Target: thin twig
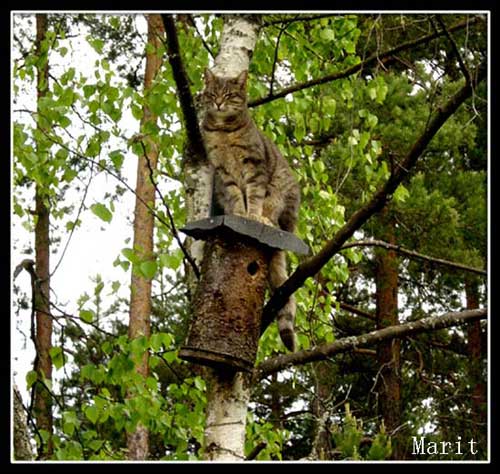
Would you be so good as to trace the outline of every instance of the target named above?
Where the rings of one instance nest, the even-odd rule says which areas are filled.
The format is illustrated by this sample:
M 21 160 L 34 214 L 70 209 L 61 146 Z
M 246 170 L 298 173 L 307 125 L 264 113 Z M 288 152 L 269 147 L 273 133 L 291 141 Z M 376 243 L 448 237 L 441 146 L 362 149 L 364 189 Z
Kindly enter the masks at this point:
M 164 206 L 165 207 L 170 224 L 170 229 L 181 250 L 191 266 L 196 277 L 198 280 L 200 277 L 200 272 L 198 267 L 194 260 L 185 247 L 182 242 L 177 231 L 173 217 L 170 208 L 158 186 L 155 180 L 154 176 L 154 172 L 150 162 L 150 160 L 144 143 L 141 139 L 140 143 L 143 149 L 144 156 L 148 167 L 150 180 L 161 199 Z
M 344 244 L 339 251 L 354 247 L 380 247 L 389 250 L 393 250 L 399 253 L 410 257 L 461 270 L 485 276 L 487 276 L 487 271 L 462 264 L 426 255 L 410 250 L 404 248 L 398 245 L 379 240 L 362 240 Z

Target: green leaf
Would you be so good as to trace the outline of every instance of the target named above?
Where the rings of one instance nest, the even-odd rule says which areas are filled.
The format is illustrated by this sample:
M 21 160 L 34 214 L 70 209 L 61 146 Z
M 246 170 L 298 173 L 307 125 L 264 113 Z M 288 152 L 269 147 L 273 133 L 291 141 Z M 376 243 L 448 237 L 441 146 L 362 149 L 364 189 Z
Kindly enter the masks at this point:
M 116 150 L 111 152 L 109 156 L 115 168 L 119 170 L 122 166 L 124 159 L 124 155 L 118 150 Z
M 157 269 L 157 264 L 155 260 L 150 260 L 148 261 L 142 262 L 139 267 L 142 274 L 145 278 L 150 280 L 153 279 L 156 273 Z
M 333 30 L 329 29 L 323 29 L 322 31 L 321 29 L 320 36 L 321 38 L 326 41 L 333 41 L 335 38 L 335 34 Z
M 26 376 L 27 389 L 30 389 L 35 382 L 37 381 L 38 377 L 38 376 L 37 372 L 32 370 L 27 373 Z
M 94 405 L 90 405 L 85 408 L 84 412 L 86 417 L 94 424 L 96 423 L 99 416 L 98 408 Z
M 171 351 L 164 353 L 162 356 L 165 361 L 170 364 L 176 360 L 177 358 L 177 351 Z
M 183 252 L 179 249 L 169 254 L 164 254 L 160 255 L 160 262 L 163 267 L 169 268 L 173 270 L 177 270 L 181 264 L 183 259 Z
M 108 355 L 111 354 L 113 346 L 112 345 L 110 341 L 105 341 L 101 346 L 102 351 L 106 354 Z
M 138 256 L 136 254 L 133 249 L 129 248 L 124 248 L 123 250 L 122 248 L 122 253 L 131 263 L 136 264 L 140 262 L 140 260 Z
M 102 50 L 104 45 L 104 40 L 97 38 L 88 37 L 87 39 L 90 45 L 100 54 L 102 54 Z
M 54 346 L 56 347 L 52 347 L 49 351 L 49 354 L 53 363 L 56 368 L 56 369 L 60 369 L 64 364 L 65 363 L 63 351 L 61 347 L 57 346 Z
M 197 389 L 201 391 L 205 391 L 206 387 L 205 381 L 201 378 L 199 377 L 195 377 L 194 382 Z
M 148 388 L 152 391 L 157 391 L 158 389 L 158 384 L 157 380 L 153 377 L 150 376 L 146 378 L 146 384 Z
M 92 322 L 94 319 L 95 315 L 94 311 L 90 310 L 81 310 L 79 314 L 80 319 L 84 322 L 88 323 L 92 323 Z
M 83 87 L 84 97 L 87 99 L 96 92 L 96 85 L 86 85 L 84 86 Z
M 81 379 L 86 380 L 84 379 L 93 380 L 94 376 L 96 372 L 96 366 L 93 364 L 87 364 L 81 368 L 80 371 L 80 375 Z
M 394 199 L 399 202 L 404 202 L 410 195 L 409 191 L 407 189 L 404 185 L 400 184 L 395 191 L 393 195 Z
M 91 211 L 97 216 L 101 219 L 106 222 L 111 222 L 112 218 L 112 214 L 111 212 L 104 204 L 100 203 L 96 203 L 91 206 Z

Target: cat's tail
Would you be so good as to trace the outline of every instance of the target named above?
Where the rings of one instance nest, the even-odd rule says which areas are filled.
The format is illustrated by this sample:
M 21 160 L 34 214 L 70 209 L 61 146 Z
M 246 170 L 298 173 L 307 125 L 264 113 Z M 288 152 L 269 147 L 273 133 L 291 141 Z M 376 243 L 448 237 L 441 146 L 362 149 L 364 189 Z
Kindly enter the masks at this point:
M 295 339 L 294 324 L 296 309 L 296 303 L 295 298 L 292 294 L 288 301 L 278 313 L 277 319 L 280 336 L 286 348 L 294 353 L 296 346 Z M 284 251 L 280 250 L 274 253 L 271 259 L 269 267 L 269 282 L 272 289 L 278 288 L 280 286 L 287 280 L 286 261 L 286 255 Z

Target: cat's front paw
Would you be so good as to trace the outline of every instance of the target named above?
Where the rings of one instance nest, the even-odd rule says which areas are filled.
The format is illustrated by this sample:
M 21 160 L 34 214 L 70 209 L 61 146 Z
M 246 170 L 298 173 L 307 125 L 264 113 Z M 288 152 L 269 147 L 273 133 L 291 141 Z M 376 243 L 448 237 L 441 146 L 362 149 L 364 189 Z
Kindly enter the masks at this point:
M 274 225 L 267 217 L 260 215 L 252 213 L 251 213 L 246 216 L 246 217 L 250 219 L 254 220 L 266 225 L 270 226 L 274 226 Z

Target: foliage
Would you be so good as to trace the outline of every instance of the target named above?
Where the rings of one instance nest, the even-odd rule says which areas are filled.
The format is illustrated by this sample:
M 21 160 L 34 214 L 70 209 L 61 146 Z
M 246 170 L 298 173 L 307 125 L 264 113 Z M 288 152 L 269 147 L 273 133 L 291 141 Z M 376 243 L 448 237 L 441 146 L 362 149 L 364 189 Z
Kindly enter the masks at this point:
M 54 460 L 124 460 L 125 435 L 140 422 L 150 430 L 152 459 L 178 460 L 201 459 L 206 386 L 198 371 L 176 357 L 186 334 L 189 308 L 183 256 L 173 235 L 166 207 L 178 229 L 185 221 L 182 173 L 185 133 L 172 70 L 166 63 L 147 96 L 140 85 L 146 40 L 141 16 L 50 14 L 49 32 L 40 57 L 35 54 L 32 16 L 14 15 L 15 52 L 13 66 L 13 215 L 15 227 L 31 239 L 36 218 L 32 211 L 34 184 L 42 185 L 51 216 L 51 240 L 58 264 L 75 235 L 89 225 L 101 232 L 110 232 L 133 214 L 126 204 L 137 159 L 144 152 L 136 133 L 152 137 L 160 148 L 159 166 L 152 176 L 158 190 L 156 203 L 146 203 L 155 212 L 155 257 L 143 261 L 123 230 L 111 252 L 115 266 L 95 273 L 92 288 L 82 287 L 79 300 L 53 306 L 53 315 L 59 323 L 50 357 L 56 370 Z M 385 57 L 382 52 L 430 33 L 435 15 L 387 15 L 321 14 L 314 20 L 305 15 L 266 14 L 250 65 L 249 102 L 297 84 L 350 69 L 376 53 L 382 58 L 344 76 L 251 108 L 252 117 L 291 163 L 303 190 L 298 233 L 316 254 L 389 177 L 427 125 L 430 117 L 464 82 L 446 37 Z M 396 220 L 396 243 L 419 252 L 484 269 L 487 259 L 487 90 L 480 84 L 473 97 L 446 122 L 387 206 Z M 386 459 L 391 455 L 391 434 L 385 432 L 373 386 L 380 368 L 372 354 L 353 352 L 337 356 L 319 378 L 310 365 L 295 367 L 278 378 L 261 380 L 255 387 L 247 423 L 246 455 L 263 442 L 258 461 L 307 458 L 315 436 L 319 399 L 327 417 L 334 459 Z M 466 423 L 472 412 L 467 352 L 448 349 L 467 346 L 464 330 L 442 330 L 402 342 L 402 426 L 406 437 L 427 430 L 434 439 L 445 440 L 460 434 L 481 437 L 486 428 Z M 376 329 L 373 320 L 353 315 L 340 306 L 344 302 L 374 314 L 374 250 L 353 247 L 336 255 L 315 279 L 309 279 L 297 293 L 299 350 Z M 464 308 L 464 274 L 431 264 L 399 258 L 400 321 Z M 202 72 L 216 52 L 224 19 L 217 15 L 199 14 L 190 23 L 183 14 L 178 17 L 179 43 L 193 92 L 202 90 Z M 121 291 L 128 288 L 131 270 L 153 281 L 152 335 L 130 341 L 126 335 L 127 300 Z M 484 28 L 478 23 L 452 33 L 472 70 L 486 54 Z M 283 351 L 275 325 L 270 326 L 261 339 L 257 363 Z M 52 70 L 45 97 L 37 102 L 33 94 L 37 66 L 48 61 Z M 379 238 L 384 227 L 375 217 L 354 235 L 356 239 Z M 150 375 L 144 378 L 131 369 L 145 352 L 149 353 Z M 145 103 L 159 118 L 158 124 L 139 129 Z M 21 288 L 14 285 L 16 310 L 20 315 L 30 310 Z M 465 20 L 467 15 L 443 15 L 447 27 Z M 27 388 L 39 382 L 37 373 L 27 372 Z M 486 301 L 487 287 L 480 283 L 480 302 Z M 292 270 L 302 259 L 290 254 Z M 329 396 L 320 395 L 320 387 L 330 387 Z M 27 243 L 16 254 L 31 252 Z

